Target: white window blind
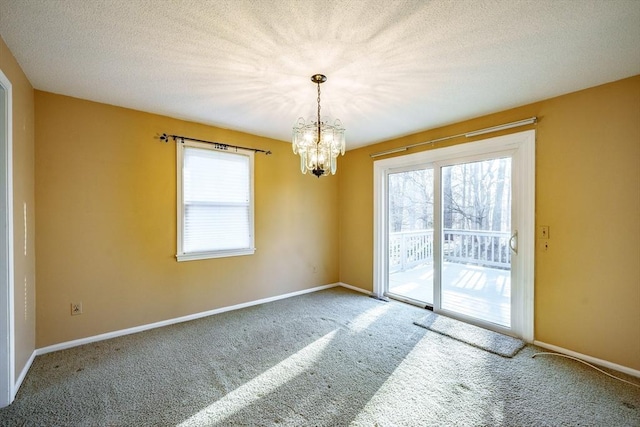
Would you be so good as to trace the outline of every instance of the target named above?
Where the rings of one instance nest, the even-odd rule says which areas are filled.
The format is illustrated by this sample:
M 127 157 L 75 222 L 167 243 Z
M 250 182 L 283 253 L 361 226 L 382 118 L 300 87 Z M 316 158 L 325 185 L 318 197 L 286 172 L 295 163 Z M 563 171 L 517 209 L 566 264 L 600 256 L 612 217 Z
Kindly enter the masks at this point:
M 203 144 L 185 142 L 178 146 L 179 185 L 178 228 L 178 261 L 250 254 L 254 253 L 253 222 L 253 152 L 241 150 L 232 152 L 222 151 Z

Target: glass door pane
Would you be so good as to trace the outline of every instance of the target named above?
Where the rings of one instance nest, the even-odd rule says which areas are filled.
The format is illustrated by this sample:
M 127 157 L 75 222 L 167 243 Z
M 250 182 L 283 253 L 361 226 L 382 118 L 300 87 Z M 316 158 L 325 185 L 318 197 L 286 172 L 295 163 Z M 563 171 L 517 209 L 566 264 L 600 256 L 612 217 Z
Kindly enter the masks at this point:
M 511 157 L 442 166 L 442 234 L 441 309 L 506 327 L 511 327 L 511 255 L 509 244 L 511 233 Z
M 434 173 L 433 169 L 419 169 L 388 174 L 388 268 L 387 293 L 392 296 L 397 296 L 422 303 L 433 304 L 433 286 L 434 282 L 433 263 L 434 185 L 433 181 Z

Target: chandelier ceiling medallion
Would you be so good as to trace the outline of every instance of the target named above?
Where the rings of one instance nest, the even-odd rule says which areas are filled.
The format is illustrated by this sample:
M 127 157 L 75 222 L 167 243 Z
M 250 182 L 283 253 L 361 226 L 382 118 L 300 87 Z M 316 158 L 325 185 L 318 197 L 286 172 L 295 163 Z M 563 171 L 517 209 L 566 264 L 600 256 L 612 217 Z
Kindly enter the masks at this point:
M 337 157 L 345 153 L 345 130 L 340 120 L 336 119 L 332 124 L 328 118 L 321 120 L 320 91 L 320 84 L 326 81 L 327 77 L 321 74 L 311 75 L 311 81 L 317 85 L 317 119 L 310 118 L 307 123 L 301 116 L 293 128 L 292 144 L 294 153 L 300 155 L 300 163 L 301 171 L 304 175 L 309 171 L 318 178 L 324 175 L 335 174 L 337 169 Z

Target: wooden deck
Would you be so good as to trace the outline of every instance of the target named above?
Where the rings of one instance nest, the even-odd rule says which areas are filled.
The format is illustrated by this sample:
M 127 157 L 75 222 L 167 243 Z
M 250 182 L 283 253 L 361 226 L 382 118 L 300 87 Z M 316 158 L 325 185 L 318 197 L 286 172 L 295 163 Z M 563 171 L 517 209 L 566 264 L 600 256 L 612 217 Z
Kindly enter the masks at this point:
M 511 293 L 510 272 L 505 270 L 450 262 L 445 262 L 443 266 L 442 283 L 442 308 L 477 318 L 503 326 L 510 327 L 510 315 Z M 389 291 L 394 294 L 430 304 L 433 304 L 433 267 L 430 263 L 402 272 L 391 273 L 389 279 Z

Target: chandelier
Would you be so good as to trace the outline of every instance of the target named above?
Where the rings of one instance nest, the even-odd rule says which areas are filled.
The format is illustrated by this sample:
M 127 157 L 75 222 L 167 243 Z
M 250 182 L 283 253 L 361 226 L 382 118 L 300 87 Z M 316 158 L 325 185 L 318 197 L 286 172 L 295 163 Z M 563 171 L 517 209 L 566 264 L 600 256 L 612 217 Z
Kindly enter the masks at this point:
M 337 157 L 345 152 L 345 130 L 340 120 L 336 119 L 332 124 L 328 118 L 321 120 L 320 91 L 320 84 L 327 80 L 326 76 L 319 74 L 311 75 L 311 81 L 317 85 L 317 119 L 310 118 L 307 123 L 301 116 L 293 128 L 292 145 L 294 154 L 300 154 L 300 163 L 301 171 L 304 175 L 309 171 L 318 178 L 323 175 L 335 174 L 337 169 Z

